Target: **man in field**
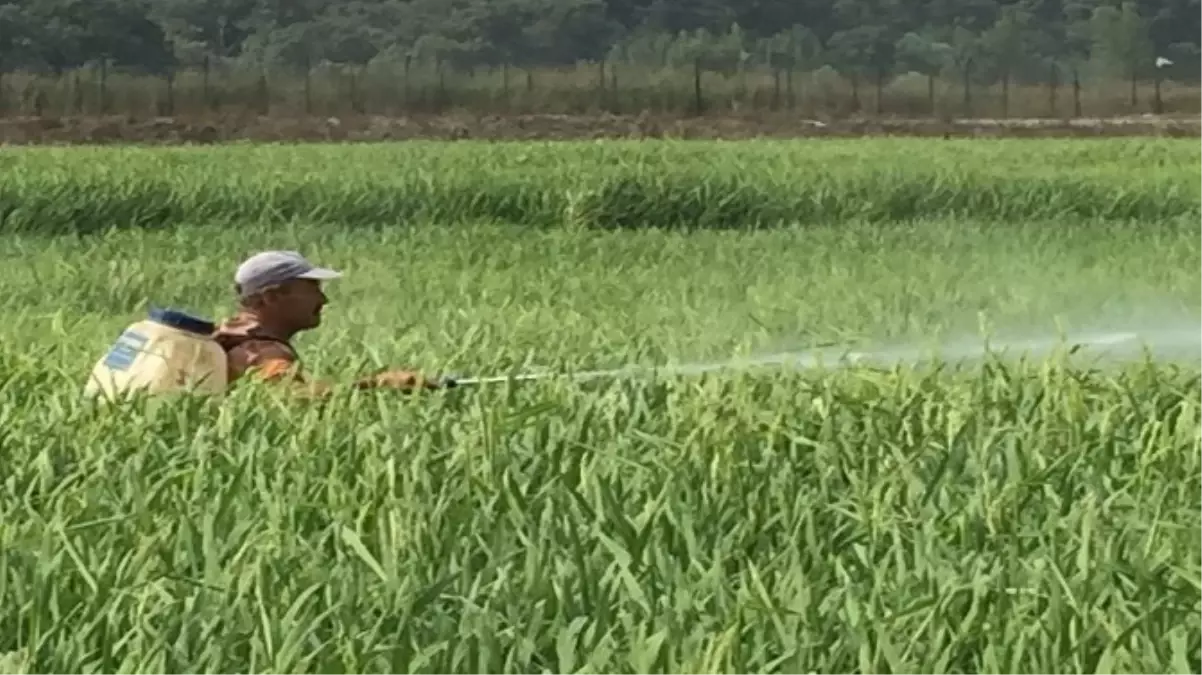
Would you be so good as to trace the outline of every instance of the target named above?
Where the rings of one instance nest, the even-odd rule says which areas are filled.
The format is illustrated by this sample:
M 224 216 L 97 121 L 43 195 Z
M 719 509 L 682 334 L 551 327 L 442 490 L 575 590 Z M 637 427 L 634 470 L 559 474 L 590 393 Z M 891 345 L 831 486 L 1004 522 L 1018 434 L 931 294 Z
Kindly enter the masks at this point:
M 320 326 L 322 309 L 329 302 L 321 287 L 322 282 L 340 278 L 340 272 L 315 266 L 298 253 L 289 251 L 268 251 L 254 255 L 240 265 L 234 276 L 240 306 L 236 314 L 219 325 L 213 336 L 226 352 L 229 384 L 251 373 L 266 381 L 287 381 L 302 385 L 308 394 L 321 395 L 332 390 L 328 384 L 307 381 L 300 373 L 300 358 L 290 341 L 297 333 Z M 418 373 L 404 370 L 384 372 L 354 383 L 357 388 L 381 388 L 411 390 L 419 388 L 435 389 L 444 385 L 427 380 Z

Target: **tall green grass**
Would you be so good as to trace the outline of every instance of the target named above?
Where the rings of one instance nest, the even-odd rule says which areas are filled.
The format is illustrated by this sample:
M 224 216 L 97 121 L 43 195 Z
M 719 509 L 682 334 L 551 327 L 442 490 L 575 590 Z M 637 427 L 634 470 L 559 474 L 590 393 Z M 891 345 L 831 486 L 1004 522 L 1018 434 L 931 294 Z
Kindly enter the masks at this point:
M 241 387 L 224 400 L 139 401 L 106 409 L 79 400 L 87 371 L 116 335 L 153 302 L 217 318 L 232 310 L 231 275 L 240 259 L 259 248 L 294 248 L 347 274 L 330 286 L 324 326 L 297 339 L 310 375 L 341 383 L 385 365 L 464 374 L 605 368 L 775 353 L 825 344 L 907 343 L 990 334 L 999 338 L 1198 325 L 1202 303 L 1202 256 L 1190 155 L 1177 144 L 948 144 L 919 156 L 915 143 L 494 146 L 25 151 L 4 155 L 5 233 L 0 239 L 0 630 L 0 672 L 1198 672 L 1202 667 L 1202 454 L 1202 370 L 1196 360 L 1090 363 L 1083 354 L 942 368 L 896 366 L 538 382 L 408 396 L 343 392 L 321 405 L 292 403 L 263 388 Z M 934 194 L 967 202 L 1026 179 L 1115 188 L 1110 205 L 1129 195 L 1176 195 L 1187 207 L 1026 220 L 953 213 L 898 223 L 835 192 L 828 203 L 842 206 L 800 226 L 759 230 L 611 230 L 627 206 L 562 227 L 569 192 L 638 174 L 650 185 L 697 176 L 696 202 L 662 202 L 683 223 L 721 212 L 738 224 L 762 205 L 722 206 L 721 181 L 765 181 L 789 201 L 821 181 L 832 191 L 889 170 L 902 187 L 910 169 L 963 188 Z M 519 223 L 401 220 L 424 209 Z M 445 198 L 421 206 L 397 185 L 421 185 Z M 510 219 L 478 205 L 508 194 Z M 165 186 L 155 210 L 142 201 L 149 185 Z
M 24 672 L 1192 672 L 1199 668 L 1199 383 L 1197 373 L 1138 366 L 1115 376 L 1072 372 L 1054 364 L 996 367 L 954 377 L 888 372 L 604 384 L 586 391 L 559 384 L 426 397 L 406 403 L 389 396 L 342 397 L 310 413 L 288 407 L 266 393 L 245 390 L 220 407 L 189 403 L 88 412 L 58 394 L 36 407 L 27 392 L 65 391 L 67 384 L 8 359 L 4 361 L 5 490 L 0 561 L 0 649 Z
M 901 140 L 732 143 L 413 144 L 370 146 L 240 146 L 205 149 L 11 149 L 0 162 L 0 231 L 86 232 L 115 227 L 160 227 L 181 221 L 286 221 L 297 218 L 344 226 L 391 225 L 423 220 L 500 220 L 541 226 L 738 228 L 857 219 L 885 223 L 917 218 L 964 217 L 1001 221 L 1048 219 L 1153 221 L 1200 214 L 1199 156 L 1192 142 L 935 141 Z

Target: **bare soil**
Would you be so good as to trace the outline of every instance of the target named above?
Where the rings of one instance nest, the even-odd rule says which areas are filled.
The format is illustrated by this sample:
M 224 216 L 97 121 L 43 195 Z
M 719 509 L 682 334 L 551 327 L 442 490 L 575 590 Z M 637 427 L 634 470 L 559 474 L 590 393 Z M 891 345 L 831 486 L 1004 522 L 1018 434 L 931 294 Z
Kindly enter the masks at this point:
M 64 117 L 21 117 L 0 119 L 0 145 L 142 144 L 205 144 L 231 142 L 359 142 L 413 140 L 567 140 L 675 138 L 679 139 L 840 138 L 871 136 L 897 136 L 947 138 L 1002 138 L 1173 137 L 1202 137 L 1202 118 L 1142 116 L 1124 118 L 955 120 L 923 119 L 871 119 L 823 121 L 784 116 L 708 117 L 678 118 L 648 116 L 582 115 L 530 115 L 510 116 L 446 115 L 439 116 L 311 118 L 245 117 L 202 118 Z

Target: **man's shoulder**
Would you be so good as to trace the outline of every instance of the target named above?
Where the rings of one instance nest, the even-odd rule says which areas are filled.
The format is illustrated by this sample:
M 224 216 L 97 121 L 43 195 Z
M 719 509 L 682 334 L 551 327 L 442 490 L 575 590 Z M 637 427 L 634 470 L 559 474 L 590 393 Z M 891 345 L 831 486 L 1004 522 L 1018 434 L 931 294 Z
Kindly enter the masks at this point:
M 289 345 L 271 340 L 253 338 L 243 341 L 227 351 L 227 368 L 231 381 L 240 377 L 247 372 L 256 372 L 261 378 L 272 380 L 289 374 L 294 378 L 299 378 L 300 361 L 296 353 Z
M 227 338 L 248 338 L 263 330 L 257 318 L 252 315 L 244 313 L 237 313 L 223 320 L 216 325 L 213 335 L 214 339 Z
M 291 345 L 271 339 L 256 338 L 252 337 L 230 346 L 226 351 L 230 358 L 238 357 L 252 363 L 257 361 L 281 359 L 291 361 L 298 361 L 298 355 Z
M 269 377 L 274 377 L 299 367 L 299 356 L 290 343 L 267 332 L 253 315 L 239 313 L 220 323 L 214 332 L 213 339 L 225 350 L 230 374 L 234 378 L 249 370 L 254 369 Z
M 255 316 L 239 313 L 221 322 L 216 328 L 212 336 L 229 354 L 235 351 L 278 355 L 278 358 L 289 358 L 295 360 L 297 356 L 296 351 L 288 341 L 265 330 Z

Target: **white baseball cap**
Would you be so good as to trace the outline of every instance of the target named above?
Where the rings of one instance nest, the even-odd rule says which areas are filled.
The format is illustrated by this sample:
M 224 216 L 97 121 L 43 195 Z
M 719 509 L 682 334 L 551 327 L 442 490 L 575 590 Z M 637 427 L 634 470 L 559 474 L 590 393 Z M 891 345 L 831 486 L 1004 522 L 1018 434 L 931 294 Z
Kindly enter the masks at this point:
M 257 293 L 267 288 L 295 279 L 328 280 L 337 279 L 343 276 L 338 271 L 314 266 L 299 253 L 294 251 L 265 251 L 250 257 L 241 264 L 235 273 L 235 280 L 240 294 L 244 297 Z

